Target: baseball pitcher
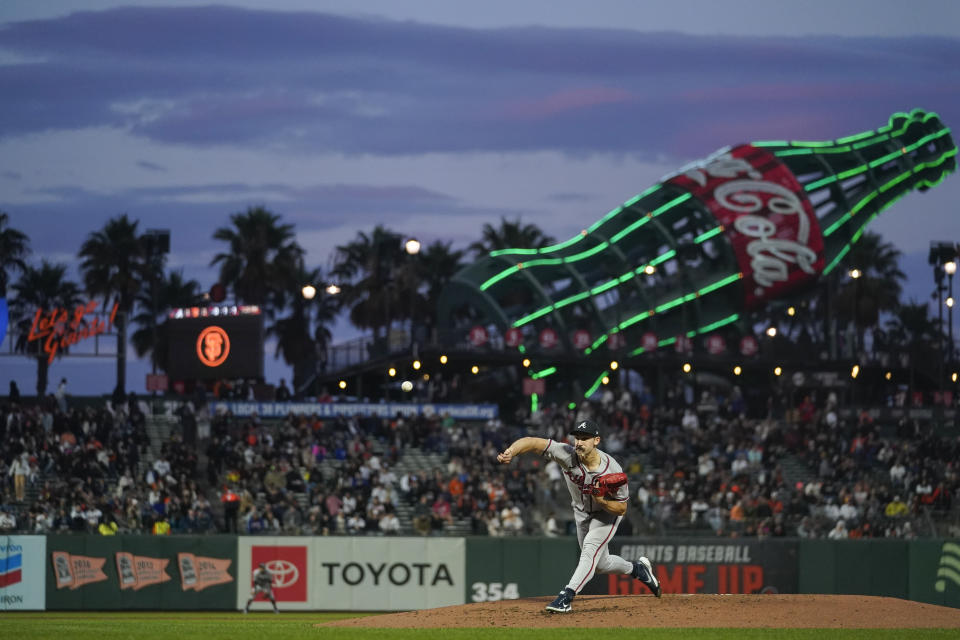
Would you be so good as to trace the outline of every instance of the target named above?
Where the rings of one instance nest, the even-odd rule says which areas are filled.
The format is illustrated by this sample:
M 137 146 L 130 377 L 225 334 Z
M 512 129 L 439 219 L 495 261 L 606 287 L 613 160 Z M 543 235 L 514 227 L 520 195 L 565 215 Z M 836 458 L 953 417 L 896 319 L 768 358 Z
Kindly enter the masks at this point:
M 266 567 L 264 563 L 260 563 L 253 574 L 253 586 L 250 597 L 247 602 L 244 609 L 244 613 L 249 613 L 250 606 L 258 594 L 263 594 L 269 599 L 273 606 L 274 613 L 279 613 L 273 590 L 273 575 Z
M 555 460 L 563 470 L 564 478 L 571 496 L 578 540 L 581 552 L 578 564 L 567 585 L 547 607 L 548 611 L 559 613 L 570 612 L 572 600 L 596 573 L 631 575 L 642 582 L 657 597 L 661 597 L 661 588 L 648 559 L 641 556 L 635 563 L 608 553 L 608 543 L 612 539 L 627 508 L 629 497 L 627 478 L 618 462 L 597 447 L 600 441 L 600 427 L 589 419 L 578 424 L 571 432 L 574 437 L 574 445 L 536 437 L 522 437 L 506 448 L 497 458 L 501 464 L 509 464 L 514 457 L 533 451 Z

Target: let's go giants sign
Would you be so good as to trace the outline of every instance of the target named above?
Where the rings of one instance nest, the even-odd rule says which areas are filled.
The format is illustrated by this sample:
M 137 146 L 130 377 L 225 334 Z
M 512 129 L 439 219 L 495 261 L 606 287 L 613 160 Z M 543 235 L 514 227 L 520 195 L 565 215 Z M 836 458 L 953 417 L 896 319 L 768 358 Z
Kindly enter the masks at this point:
M 38 309 L 35 313 L 27 338 L 28 342 L 41 341 L 44 352 L 48 355 L 48 362 L 52 363 L 59 352 L 81 341 L 101 334 L 105 334 L 112 329 L 118 310 L 118 304 L 114 304 L 108 315 L 96 313 L 97 301 L 90 301 L 85 304 L 77 306 L 73 311 L 63 308 L 56 308 L 49 310 Z

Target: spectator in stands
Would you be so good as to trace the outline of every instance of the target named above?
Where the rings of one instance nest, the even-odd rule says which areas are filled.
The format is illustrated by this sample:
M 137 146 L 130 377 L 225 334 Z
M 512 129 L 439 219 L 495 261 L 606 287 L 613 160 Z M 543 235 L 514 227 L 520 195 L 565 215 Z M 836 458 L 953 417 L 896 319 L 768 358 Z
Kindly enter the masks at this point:
M 846 539 L 849 537 L 849 533 L 846 528 L 845 521 L 841 519 L 836 522 L 836 523 L 833 529 L 829 532 L 827 537 L 833 540 L 842 539 Z
M 266 529 L 266 523 L 262 516 L 254 505 L 250 510 L 245 517 L 245 526 L 247 534 L 256 535 L 264 533 Z
M 484 513 L 484 518 L 486 526 L 486 532 L 489 537 L 498 537 L 503 536 L 503 531 L 501 522 L 496 511 L 488 511 Z
M 102 536 L 112 536 L 117 534 L 119 530 L 118 524 L 114 520 L 110 519 L 109 521 L 105 518 L 98 526 L 97 531 Z
M 192 508 L 189 508 L 183 517 L 178 519 L 174 528 L 174 533 L 199 533 L 199 525 L 196 510 Z
M 501 511 L 500 516 L 501 526 L 505 535 L 519 535 L 523 533 L 524 527 L 524 522 L 521 513 L 520 508 L 509 501 Z
M 237 519 L 240 503 L 240 496 L 231 489 L 226 486 L 221 498 L 224 510 L 225 530 L 228 533 L 232 532 L 237 533 Z
M 543 526 L 544 535 L 547 537 L 557 537 L 561 535 L 562 531 L 558 523 L 554 512 L 549 512 L 546 520 Z
M 67 385 L 67 380 L 64 376 L 60 381 L 56 390 L 55 394 L 56 401 L 59 408 L 62 413 L 66 413 L 67 411 L 66 389 Z
M 895 495 L 892 501 L 887 504 L 884 511 L 885 515 L 889 518 L 901 518 L 907 516 L 909 512 L 907 504 L 902 501 L 900 495 Z
M 16 529 L 17 523 L 15 518 L 11 513 L 0 507 L 0 531 L 7 532 L 11 532 Z
M 362 515 L 358 512 L 354 512 L 347 517 L 345 525 L 347 535 L 360 535 L 366 528 L 366 522 Z
M 392 507 L 388 507 L 382 516 L 379 521 L 379 530 L 386 535 L 398 535 L 401 529 L 401 525 L 399 520 L 393 511 Z
M 154 523 L 152 529 L 153 535 L 170 535 L 172 529 L 168 518 L 164 515 L 157 518 Z
M 895 485 L 901 485 L 905 483 L 906 473 L 906 468 L 900 458 L 897 458 L 896 462 L 890 467 L 889 474 L 891 482 Z
M 9 468 L 8 474 L 14 478 L 15 500 L 21 503 L 25 501 L 27 479 L 30 473 L 30 467 L 29 454 L 25 451 L 15 458 Z
M 412 521 L 414 531 L 420 535 L 426 536 L 430 534 L 431 530 L 431 507 L 427 494 L 420 495 L 418 502 L 414 507 Z
M 299 534 L 303 523 L 303 514 L 299 504 L 298 504 L 294 495 L 290 495 L 284 508 L 283 513 L 283 532 L 287 534 L 294 535 Z
M 264 506 L 262 517 L 264 528 L 263 532 L 270 535 L 279 535 L 283 531 L 279 520 L 271 505 L 268 504 Z
M 449 528 L 453 523 L 450 503 L 445 492 L 440 492 L 438 495 L 431 508 L 431 528 L 435 531 L 442 531 L 446 528 Z
M 326 535 L 320 522 L 320 516 L 318 511 L 311 510 L 301 528 L 300 533 L 305 536 L 320 535 Z

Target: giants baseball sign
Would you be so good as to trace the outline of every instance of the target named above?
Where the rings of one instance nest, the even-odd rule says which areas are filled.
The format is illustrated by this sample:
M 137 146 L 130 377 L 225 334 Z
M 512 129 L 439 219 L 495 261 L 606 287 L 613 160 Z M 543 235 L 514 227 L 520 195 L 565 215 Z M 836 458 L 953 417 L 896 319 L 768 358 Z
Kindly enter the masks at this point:
M 714 593 L 722 594 L 796 593 L 798 585 L 797 566 L 798 546 L 795 542 L 782 540 L 762 542 L 721 539 L 705 543 L 702 539 L 678 540 L 665 544 L 638 540 L 622 539 L 611 544 L 611 552 L 624 557 L 646 556 L 652 561 L 664 594 L 678 594 Z M 645 587 L 631 576 L 603 575 L 591 581 L 582 593 L 620 595 L 645 593 Z

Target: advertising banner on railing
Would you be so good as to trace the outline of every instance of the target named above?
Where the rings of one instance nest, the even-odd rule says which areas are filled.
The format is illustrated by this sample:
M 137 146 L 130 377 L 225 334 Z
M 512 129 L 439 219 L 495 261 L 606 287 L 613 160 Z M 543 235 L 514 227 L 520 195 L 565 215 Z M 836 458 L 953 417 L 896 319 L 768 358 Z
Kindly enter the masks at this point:
M 612 540 L 609 552 L 632 561 L 642 556 L 650 558 L 664 593 L 752 594 L 763 593 L 797 593 L 798 583 L 797 571 L 798 545 L 797 541 L 745 539 L 709 539 L 701 538 L 661 540 L 623 538 Z M 627 575 L 600 575 L 593 578 L 582 593 L 595 594 L 635 594 L 648 593 L 643 584 Z
M 43 610 L 45 605 L 45 580 L 46 576 L 44 562 L 46 546 L 46 536 L 14 536 L 0 535 L 0 611 L 31 610 Z
M 209 609 L 232 609 L 236 600 L 236 539 L 232 537 L 194 536 L 159 537 L 145 536 L 48 536 L 47 550 L 49 571 L 46 589 L 48 609 L 177 609 L 186 610 Z
M 447 415 L 457 420 L 486 420 L 498 417 L 498 404 L 447 404 L 425 403 L 357 403 L 341 402 L 319 403 L 232 401 L 216 401 L 210 403 L 210 411 L 214 413 L 229 412 L 236 416 L 245 417 L 255 414 L 262 418 L 280 418 L 291 414 L 298 415 L 315 415 L 320 418 L 349 417 L 353 416 L 391 418 L 399 414 L 406 416 L 442 416 Z
M 236 608 L 241 609 L 252 595 L 252 573 L 262 563 L 273 575 L 273 592 L 280 610 L 324 610 L 391 611 L 430 608 L 464 603 L 465 577 L 465 541 L 461 538 L 273 537 L 240 537 L 238 543 L 238 573 L 241 577 L 237 592 Z M 271 603 L 260 594 L 252 603 L 251 610 L 271 610 Z

